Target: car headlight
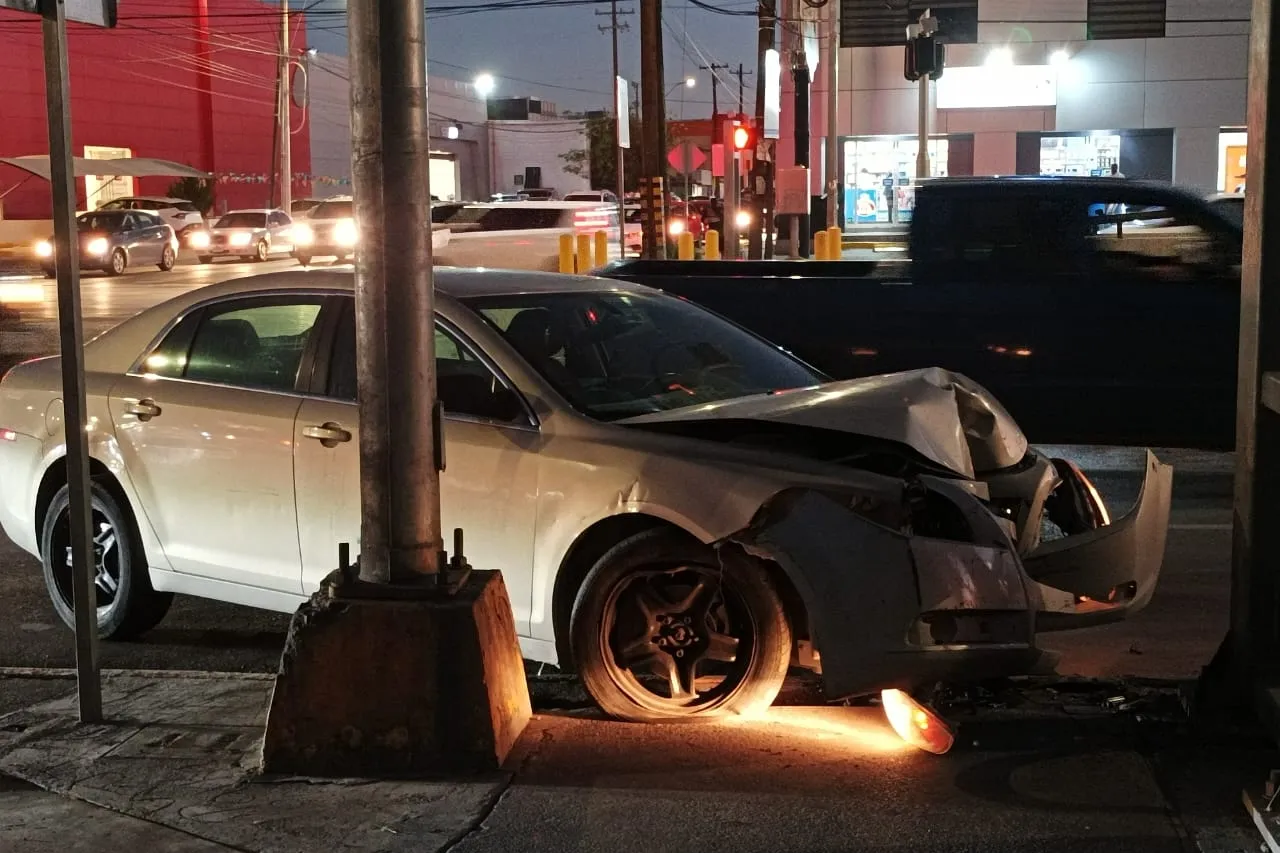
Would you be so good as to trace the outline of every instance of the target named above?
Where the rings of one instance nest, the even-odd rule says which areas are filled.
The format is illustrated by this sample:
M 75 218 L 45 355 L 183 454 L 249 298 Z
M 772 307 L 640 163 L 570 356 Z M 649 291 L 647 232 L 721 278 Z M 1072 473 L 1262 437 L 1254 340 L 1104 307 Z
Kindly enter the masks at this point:
M 251 241 L 251 235 L 247 233 L 239 232 L 231 235 L 229 239 L 230 246 L 240 247 L 244 247 L 249 245 Z
M 43 258 L 49 258 L 53 256 L 54 250 L 52 243 L 47 240 L 41 240 L 35 246 L 35 252 L 38 257 Z
M 750 226 L 752 221 L 752 216 L 749 211 L 739 210 L 735 216 L 735 222 L 738 228 L 745 228 Z
M 88 253 L 94 255 L 103 255 L 108 251 L 109 244 L 106 238 L 99 237 L 93 239 L 88 243 L 86 248 Z
M 292 242 L 296 245 L 310 245 L 314 242 L 315 236 L 312 228 L 303 224 L 295 224 L 291 230 Z
M 678 236 L 685 231 L 685 224 L 683 220 L 672 220 L 668 227 L 669 234 L 673 236 Z
M 356 245 L 358 236 L 356 226 L 354 220 L 348 219 L 344 219 L 337 223 L 333 229 L 333 239 L 337 245 L 345 247 L 351 247 Z
M 190 237 L 190 244 L 194 249 L 207 248 L 211 242 L 210 235 L 204 231 L 196 231 Z

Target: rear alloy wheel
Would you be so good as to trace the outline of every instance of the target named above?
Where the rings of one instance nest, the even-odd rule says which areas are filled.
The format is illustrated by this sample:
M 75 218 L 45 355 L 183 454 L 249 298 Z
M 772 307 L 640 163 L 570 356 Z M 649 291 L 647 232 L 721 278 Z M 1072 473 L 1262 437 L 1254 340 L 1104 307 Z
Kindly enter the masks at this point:
M 177 257 L 174 248 L 170 245 L 166 245 L 162 253 L 162 257 L 158 267 L 161 271 L 167 272 L 172 270 L 175 266 Z
M 155 592 L 151 584 L 147 564 L 134 518 L 100 483 L 91 484 L 91 544 L 99 637 L 106 639 L 130 639 L 159 624 L 172 602 L 172 594 Z M 45 583 L 59 617 L 70 627 L 74 627 L 69 509 L 69 487 L 64 485 L 54 497 L 44 521 L 41 539 L 41 553 Z
M 267 260 L 269 255 L 269 248 L 267 242 L 264 240 L 260 240 L 256 245 L 253 260 L 256 262 L 263 262 Z
M 647 531 L 626 539 L 603 556 L 588 574 L 575 603 L 570 627 L 573 655 L 586 689 L 605 712 L 616 718 L 640 722 L 692 721 L 763 711 L 776 698 L 785 678 L 791 654 L 791 633 L 781 602 L 762 564 L 742 554 L 720 553 L 674 530 Z
M 104 270 L 108 275 L 117 276 L 121 275 L 126 271 L 128 264 L 128 259 L 125 251 L 121 248 L 116 248 L 111 254 Z

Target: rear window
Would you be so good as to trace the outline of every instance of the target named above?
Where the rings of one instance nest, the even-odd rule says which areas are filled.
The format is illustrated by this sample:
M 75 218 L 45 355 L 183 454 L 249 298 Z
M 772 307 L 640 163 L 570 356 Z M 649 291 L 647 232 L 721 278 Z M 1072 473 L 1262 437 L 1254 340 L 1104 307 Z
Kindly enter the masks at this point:
M 174 208 L 184 212 L 199 212 L 198 208 L 191 202 L 182 201 L 180 202 L 171 203 Z
M 216 227 L 221 228 L 260 228 L 266 225 L 266 213 L 244 212 L 237 212 L 225 215 L 218 220 Z
M 122 212 L 111 211 L 107 212 L 98 211 L 91 213 L 86 213 L 77 218 L 79 230 L 113 232 L 121 229 L 126 214 Z
M 349 218 L 354 216 L 353 201 L 325 201 L 315 207 L 311 214 L 313 219 L 328 219 Z

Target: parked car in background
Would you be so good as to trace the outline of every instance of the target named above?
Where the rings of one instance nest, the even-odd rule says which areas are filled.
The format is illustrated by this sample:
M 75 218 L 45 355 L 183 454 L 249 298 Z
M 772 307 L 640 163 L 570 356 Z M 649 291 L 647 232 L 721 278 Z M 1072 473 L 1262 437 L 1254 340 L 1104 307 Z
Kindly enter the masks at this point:
M 324 201 L 324 199 L 314 198 L 304 198 L 300 199 L 293 199 L 290 204 L 290 215 L 295 218 L 304 215 L 312 210 Z
M 686 232 L 692 234 L 695 242 L 701 242 L 705 237 L 706 228 L 701 212 L 696 204 L 680 202 L 673 205 L 669 210 L 667 217 L 667 228 L 669 236 L 674 239 Z
M 443 529 L 465 528 L 471 563 L 502 568 L 523 657 L 575 669 L 602 710 L 623 720 L 665 721 L 759 712 L 775 699 L 791 665 L 820 670 L 828 698 L 1027 673 L 1040 660 L 1036 633 L 1119 621 L 1144 609 L 1156 587 L 1167 530 L 1171 470 L 1148 455 L 1145 481 L 1133 512 L 1113 522 L 1083 474 L 1036 451 L 995 398 L 963 377 L 939 369 L 832 383 L 780 348 L 691 303 L 648 288 L 578 276 L 449 269 L 436 276 L 435 358 L 448 462 L 440 477 Z M 290 272 L 232 280 L 182 294 L 100 335 L 85 347 L 93 533 L 97 629 L 103 638 L 134 638 L 162 621 L 175 592 L 291 613 L 330 575 L 339 543 L 358 541 L 360 522 L 354 276 L 349 272 Z M 0 382 L 0 524 L 16 545 L 41 559 L 46 588 L 62 621 L 73 624 L 64 419 L 49 416 L 62 392 L 59 358 L 17 365 Z
M 617 203 L 617 197 L 614 192 L 607 190 L 592 190 L 588 191 L 576 191 L 565 194 L 562 200 L 567 201 L 581 201 Z
M 333 257 L 340 263 L 353 255 L 358 241 L 358 231 L 354 217 L 353 199 L 348 195 L 326 199 L 302 217 L 295 218 L 292 230 L 293 255 L 303 265 L 309 265 L 314 257 Z
M 81 214 L 76 218 L 80 269 L 100 270 L 114 276 L 122 275 L 130 265 L 156 264 L 163 272 L 172 269 L 176 262 L 179 243 L 172 227 L 154 213 L 140 210 L 100 210 Z M 56 272 L 53 237 L 36 244 L 35 251 L 46 277 L 53 278 Z
M 558 192 L 552 188 L 531 188 L 518 190 L 517 195 L 519 200 L 544 201 L 557 200 L 559 196 Z
M 447 227 L 450 232 L 449 244 L 435 254 L 435 263 L 442 265 L 554 271 L 559 270 L 559 239 L 562 234 L 592 233 L 602 230 L 609 234 L 609 259 L 618 258 L 617 206 L 594 203 L 555 201 L 515 203 L 454 204 L 432 207 L 432 223 Z
M 148 211 L 159 215 L 163 221 L 170 225 L 181 242 L 187 243 L 190 235 L 206 227 L 206 220 L 194 203 L 184 199 L 154 196 L 132 196 L 114 199 L 102 205 L 97 209 L 105 211 L 136 210 Z
M 223 215 L 206 231 L 201 231 L 192 235 L 190 244 L 197 252 L 200 263 L 207 264 L 218 258 L 231 257 L 261 262 L 266 260 L 273 254 L 289 254 L 293 251 L 292 221 L 288 214 L 279 209 L 247 209 L 229 212 Z

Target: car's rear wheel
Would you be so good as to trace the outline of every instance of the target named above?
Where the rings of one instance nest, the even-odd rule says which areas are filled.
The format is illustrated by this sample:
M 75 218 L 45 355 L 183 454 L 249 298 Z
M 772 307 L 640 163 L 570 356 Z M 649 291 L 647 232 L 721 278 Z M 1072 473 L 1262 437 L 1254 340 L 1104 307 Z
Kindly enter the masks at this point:
M 744 554 L 720 553 L 676 531 L 651 530 L 628 538 L 606 553 L 589 572 L 575 603 L 570 626 L 572 649 L 585 688 L 605 712 L 620 719 L 645 722 L 689 721 L 762 711 L 774 701 L 785 679 L 791 652 L 791 634 L 781 601 L 764 567 Z
M 172 603 L 172 594 L 155 592 L 152 587 L 137 525 L 130 512 L 99 482 L 91 484 L 91 544 L 99 637 L 106 639 L 127 639 L 143 633 L 159 623 Z M 69 510 L 69 487 L 64 485 L 55 496 L 45 517 L 41 539 L 41 552 L 46 586 L 59 617 L 69 626 L 74 627 Z
M 158 267 L 161 271 L 167 272 L 173 269 L 176 263 L 176 252 L 172 246 L 168 245 L 164 249 L 162 253 L 162 257 Z
M 269 247 L 265 240 L 260 240 L 255 247 L 255 253 L 252 259 L 256 262 L 263 262 L 267 260 L 269 255 Z
M 310 265 L 311 259 L 311 255 L 304 253 L 295 253 L 295 257 L 298 261 L 300 265 L 306 266 Z
M 213 257 L 208 255 L 201 255 L 197 257 L 200 264 L 209 264 L 213 262 Z
M 117 276 L 121 275 L 126 271 L 128 264 L 128 259 L 124 249 L 118 248 L 112 252 L 104 270 L 108 275 Z

